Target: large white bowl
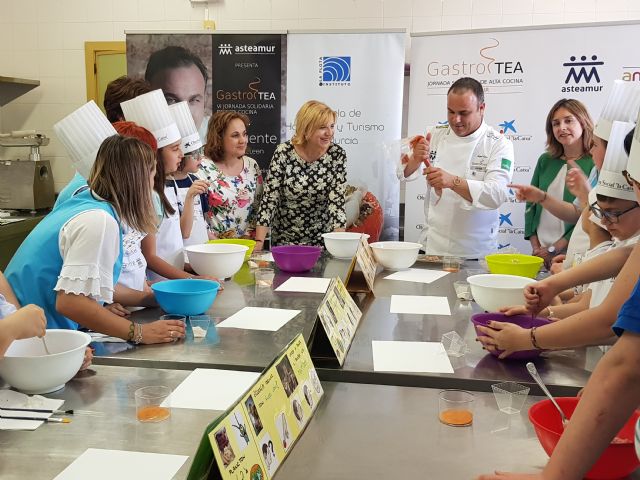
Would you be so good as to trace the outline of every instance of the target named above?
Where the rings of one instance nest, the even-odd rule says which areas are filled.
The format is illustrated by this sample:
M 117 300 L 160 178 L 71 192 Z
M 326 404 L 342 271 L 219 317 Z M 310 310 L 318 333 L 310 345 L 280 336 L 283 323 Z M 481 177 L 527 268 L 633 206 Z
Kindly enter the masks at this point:
M 46 331 L 45 340 L 51 355 L 47 355 L 41 338 L 36 337 L 14 341 L 9 347 L 4 358 L 0 360 L 0 377 L 13 387 L 25 393 L 32 394 L 40 394 L 49 393 L 63 388 L 66 382 L 73 378 L 80 368 L 83 362 L 86 347 L 92 339 L 87 333 L 71 330 L 60 330 L 52 329 Z
M 371 243 L 370 246 L 373 250 L 374 256 L 377 262 L 387 269 L 396 270 L 406 269 L 412 266 L 416 261 L 422 245 L 418 243 L 397 241 L 384 241 L 380 242 Z
M 244 261 L 245 254 L 248 249 L 248 246 L 229 244 L 199 244 L 185 247 L 190 265 L 197 274 L 202 275 L 206 275 L 221 279 L 227 278 L 232 276 L 239 271 Z
M 367 240 L 370 236 L 367 234 L 352 232 L 332 232 L 322 234 L 325 246 L 327 249 L 334 257 L 339 258 L 351 259 L 355 255 L 362 236 Z
M 506 306 L 523 305 L 525 302 L 523 291 L 525 286 L 534 282 L 532 278 L 503 274 L 481 274 L 468 277 L 467 280 L 470 285 L 472 295 L 477 304 L 487 312 L 496 312 L 502 307 Z

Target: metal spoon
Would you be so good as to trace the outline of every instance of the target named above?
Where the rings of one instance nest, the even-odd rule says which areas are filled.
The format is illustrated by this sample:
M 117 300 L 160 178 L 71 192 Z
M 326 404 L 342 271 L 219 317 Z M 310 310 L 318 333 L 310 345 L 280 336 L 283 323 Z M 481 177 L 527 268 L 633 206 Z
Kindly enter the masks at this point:
M 543 382 L 535 366 L 532 362 L 528 362 L 526 365 L 528 372 L 540 387 L 556 408 L 560 414 L 562 421 L 563 428 L 564 426 L 565 428 L 569 421 L 560 407 Z
M 45 351 L 47 355 L 51 355 L 50 351 L 49 350 L 44 336 L 42 337 L 41 338 L 42 342 L 44 346 Z

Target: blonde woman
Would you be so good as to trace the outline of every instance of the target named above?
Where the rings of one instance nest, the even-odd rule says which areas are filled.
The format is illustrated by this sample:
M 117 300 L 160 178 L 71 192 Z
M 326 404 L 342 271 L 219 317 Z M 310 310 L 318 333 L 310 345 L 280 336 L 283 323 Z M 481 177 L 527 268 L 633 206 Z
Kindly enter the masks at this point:
M 155 233 L 156 218 L 151 195 L 156 164 L 155 152 L 146 144 L 137 139 L 114 135 L 104 140 L 98 151 L 89 179 L 89 189 L 74 195 L 45 217 L 24 241 L 8 265 L 5 274 L 19 303 L 23 305 L 36 304 L 44 309 L 48 328 L 78 329 L 79 325 L 108 335 L 141 343 L 157 343 L 170 342 L 185 335 L 182 321 L 157 321 L 142 325 L 134 323 L 102 307 L 99 302 L 112 303 L 114 288 L 121 271 L 123 252 L 122 222 L 140 232 Z
M 271 245 L 292 244 L 322 245 L 322 233 L 334 231 L 344 231 L 346 224 L 345 206 L 346 154 L 343 148 L 333 143 L 336 115 L 332 109 L 319 101 L 312 100 L 305 103 L 298 112 L 295 119 L 295 133 L 291 140 L 278 145 L 271 160 L 257 219 L 256 236 L 257 248 L 262 248 L 266 236 L 271 228 Z

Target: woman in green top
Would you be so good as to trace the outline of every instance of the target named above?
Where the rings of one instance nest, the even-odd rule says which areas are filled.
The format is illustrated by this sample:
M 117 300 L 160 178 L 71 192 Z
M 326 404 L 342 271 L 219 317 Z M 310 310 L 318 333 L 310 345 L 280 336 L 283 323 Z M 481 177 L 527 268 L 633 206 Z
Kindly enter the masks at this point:
M 539 158 L 529 187 L 513 185 L 518 190 L 517 198 L 527 201 L 525 216 L 525 238 L 531 241 L 533 255 L 542 257 L 548 266 L 554 256 L 565 251 L 575 223 L 581 211 L 580 205 L 573 206 L 577 194 L 584 203 L 589 190 L 589 183 L 587 178 L 594 166 L 592 159 L 589 153 L 593 140 L 593 123 L 585 106 L 576 99 L 560 99 L 551 109 L 546 120 L 547 149 Z

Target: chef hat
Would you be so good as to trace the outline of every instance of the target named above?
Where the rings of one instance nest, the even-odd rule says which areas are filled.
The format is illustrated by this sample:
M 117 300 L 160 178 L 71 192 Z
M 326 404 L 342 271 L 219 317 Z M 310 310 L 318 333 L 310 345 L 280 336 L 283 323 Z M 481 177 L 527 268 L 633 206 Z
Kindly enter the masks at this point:
M 84 105 L 56 123 L 52 128 L 69 154 L 72 163 L 80 175 L 87 179 L 93 166 L 99 147 L 106 138 L 118 134 L 94 101 L 90 101 Z
M 594 134 L 608 142 L 613 121 L 629 122 L 635 122 L 640 108 L 640 86 L 637 82 L 633 82 L 620 80 L 615 80 L 608 98 L 594 129 Z
M 627 164 L 626 169 L 630 176 L 635 180 L 640 182 L 640 129 L 636 127 L 633 137 L 629 156 Z M 638 119 L 640 121 L 640 113 Z
M 202 142 L 187 102 L 185 101 L 170 105 L 169 108 L 178 127 L 182 140 L 182 145 L 181 145 L 183 153 L 186 154 L 202 147 Z
M 628 157 L 624 149 L 624 140 L 629 131 L 633 130 L 634 124 L 629 122 L 614 121 L 612 125 L 603 165 L 600 172 L 597 185 L 595 189 L 597 194 L 604 195 L 614 198 L 637 201 L 633 189 L 627 182 L 622 173 L 627 167 Z
M 181 139 L 180 133 L 161 90 L 158 89 L 121 103 L 121 107 L 125 116 L 126 120 L 134 122 L 150 131 L 155 137 L 159 148 L 169 145 Z

